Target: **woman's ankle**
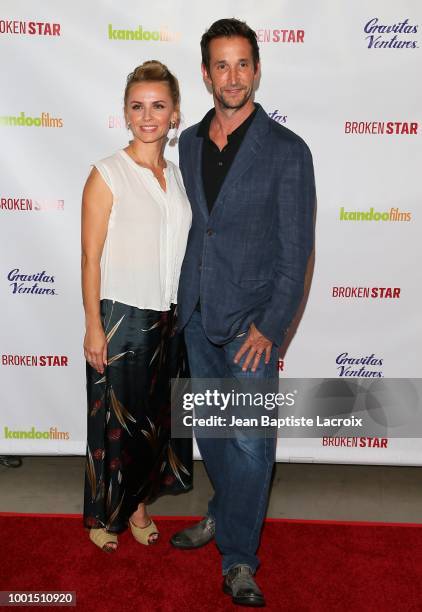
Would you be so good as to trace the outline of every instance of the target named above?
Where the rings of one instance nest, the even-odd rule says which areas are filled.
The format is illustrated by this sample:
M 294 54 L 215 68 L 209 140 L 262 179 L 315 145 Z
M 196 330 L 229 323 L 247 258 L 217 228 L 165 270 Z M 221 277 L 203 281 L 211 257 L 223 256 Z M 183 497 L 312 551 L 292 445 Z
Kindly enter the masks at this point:
M 131 520 L 136 523 L 137 520 L 147 524 L 150 520 L 146 507 L 142 504 L 142 505 L 138 506 L 137 510 L 134 511 L 130 518 L 130 520 Z M 141 525 L 144 526 L 146 525 Z

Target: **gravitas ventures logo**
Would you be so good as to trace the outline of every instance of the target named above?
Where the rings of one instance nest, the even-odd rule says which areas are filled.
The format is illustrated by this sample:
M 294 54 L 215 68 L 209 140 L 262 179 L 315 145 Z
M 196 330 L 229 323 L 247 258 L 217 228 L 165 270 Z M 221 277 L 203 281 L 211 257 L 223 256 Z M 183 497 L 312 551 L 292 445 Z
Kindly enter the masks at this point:
M 364 27 L 365 39 L 367 43 L 368 49 L 413 49 L 418 48 L 418 41 L 413 35 L 418 33 L 418 25 L 410 23 L 408 18 L 402 21 L 395 23 L 382 23 L 376 16 L 367 22 Z
M 384 376 L 382 371 L 383 359 L 376 357 L 374 353 L 369 355 L 359 356 L 351 355 L 347 352 L 343 352 L 337 356 L 336 361 L 338 373 L 338 377 L 354 377 L 375 378 L 379 378 Z
M 22 294 L 45 295 L 53 296 L 58 295 L 54 286 L 55 282 L 55 277 L 46 273 L 46 271 L 43 271 L 29 274 L 23 273 L 17 268 L 11 270 L 7 275 L 7 280 L 9 281 L 12 294 Z
M 271 111 L 273 112 L 268 113 L 269 118 L 273 119 L 275 121 L 280 124 L 283 124 L 287 123 L 287 115 L 285 115 L 281 114 L 281 111 L 277 110 Z
M 176 42 L 180 40 L 181 36 L 180 32 L 172 32 L 167 29 L 167 27 L 162 27 L 157 30 L 146 30 L 140 25 L 139 25 L 133 29 L 118 29 L 113 26 L 113 24 L 108 24 L 108 36 L 109 40 L 126 40 L 152 42 Z

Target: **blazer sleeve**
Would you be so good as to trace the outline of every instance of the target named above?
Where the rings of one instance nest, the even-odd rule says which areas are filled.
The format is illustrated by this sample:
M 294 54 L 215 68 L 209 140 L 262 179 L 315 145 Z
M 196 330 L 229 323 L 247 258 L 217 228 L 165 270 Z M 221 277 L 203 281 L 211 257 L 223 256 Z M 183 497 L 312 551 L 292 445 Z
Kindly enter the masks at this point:
M 313 249 L 314 237 L 315 182 L 311 151 L 301 139 L 292 144 L 287 158 L 281 167 L 277 203 L 277 219 L 278 225 L 274 264 L 274 285 L 272 297 L 253 322 L 262 334 L 277 345 L 281 344 L 303 296 L 305 276 L 308 260 Z

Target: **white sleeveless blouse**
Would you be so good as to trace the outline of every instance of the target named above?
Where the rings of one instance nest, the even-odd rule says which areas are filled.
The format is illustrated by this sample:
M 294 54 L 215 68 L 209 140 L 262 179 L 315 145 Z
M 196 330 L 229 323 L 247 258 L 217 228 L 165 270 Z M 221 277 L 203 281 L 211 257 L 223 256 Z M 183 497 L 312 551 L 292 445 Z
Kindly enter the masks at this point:
M 113 155 L 94 164 L 113 194 L 113 203 L 108 225 L 108 229 L 101 260 L 101 299 L 109 299 L 140 308 L 161 311 L 169 310 L 171 304 L 177 303 L 177 287 L 191 222 L 191 211 L 178 167 L 167 159 L 164 171 L 167 192 L 163 190 L 151 171 L 138 165 L 123 149 Z

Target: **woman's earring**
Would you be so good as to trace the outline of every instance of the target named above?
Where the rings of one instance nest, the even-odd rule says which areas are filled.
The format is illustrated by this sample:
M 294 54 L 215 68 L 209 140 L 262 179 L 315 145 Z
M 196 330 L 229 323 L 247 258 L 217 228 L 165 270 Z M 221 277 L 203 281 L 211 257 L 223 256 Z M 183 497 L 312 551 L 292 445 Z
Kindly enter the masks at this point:
M 169 131 L 167 135 L 169 141 L 169 145 L 171 146 L 175 146 L 177 144 L 178 140 L 178 131 L 177 127 L 176 122 L 172 121 L 171 123 L 170 121 L 170 127 Z
M 130 130 L 130 122 L 128 122 L 126 127 L 127 127 L 128 130 Z

